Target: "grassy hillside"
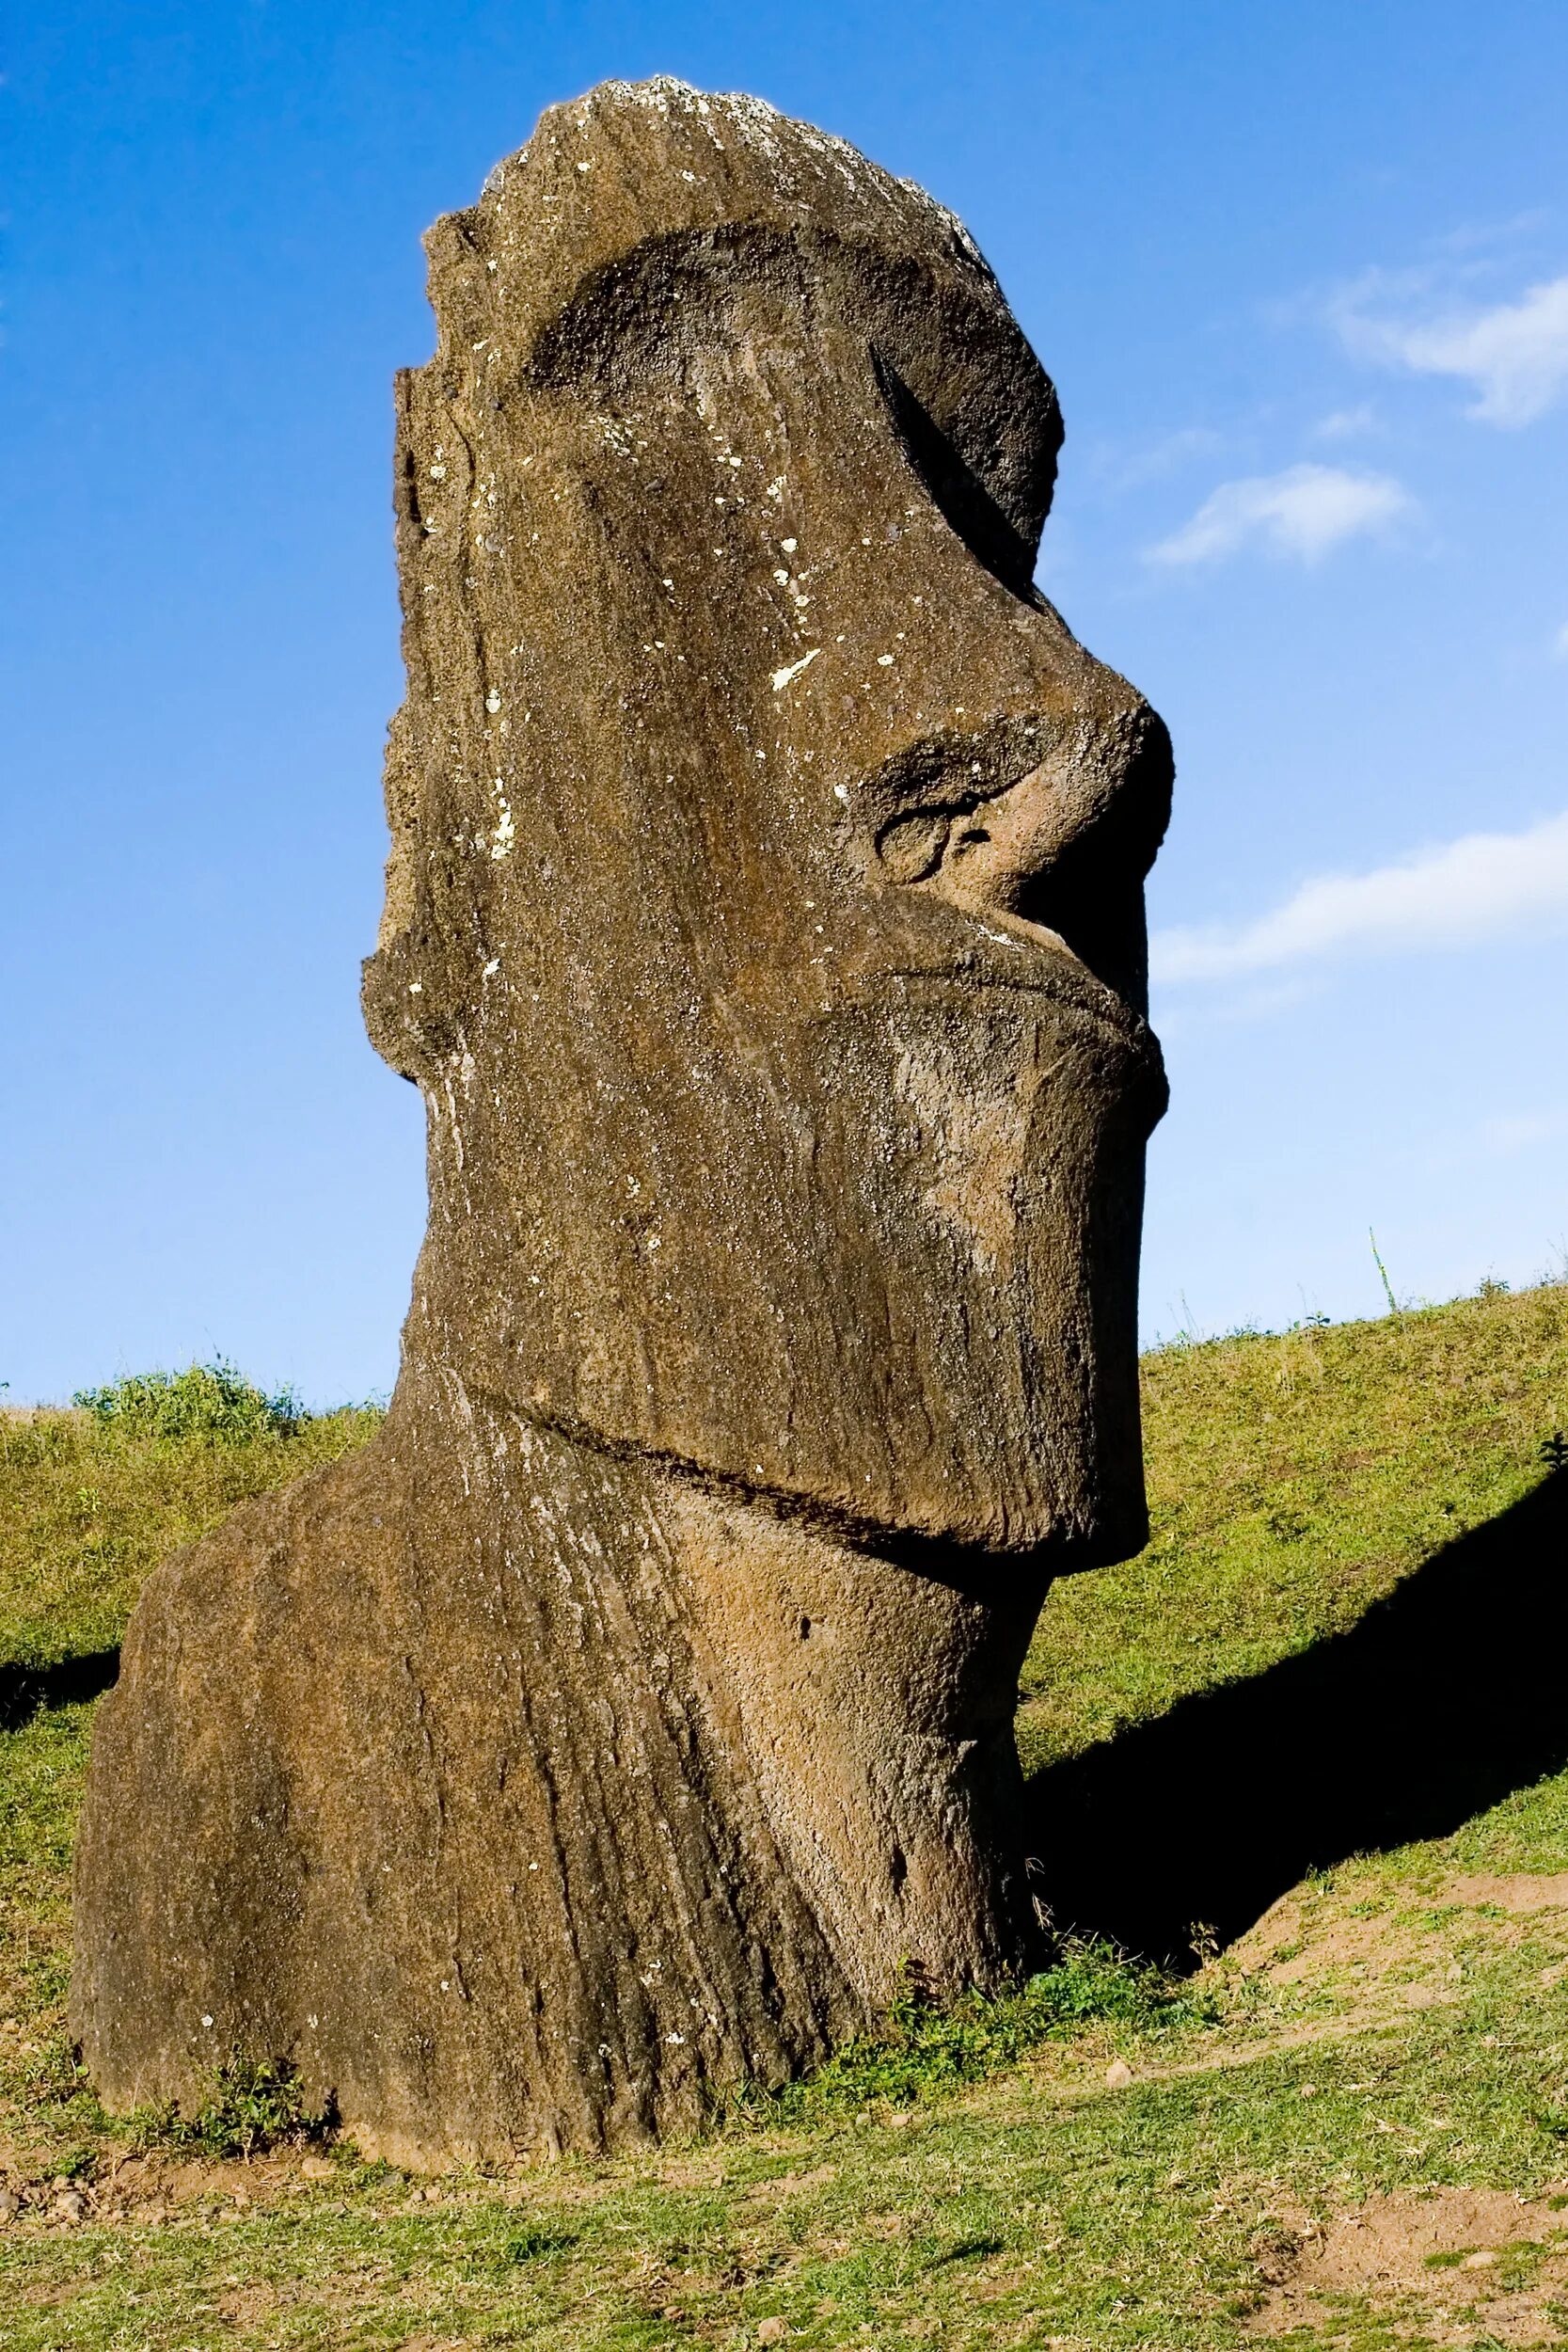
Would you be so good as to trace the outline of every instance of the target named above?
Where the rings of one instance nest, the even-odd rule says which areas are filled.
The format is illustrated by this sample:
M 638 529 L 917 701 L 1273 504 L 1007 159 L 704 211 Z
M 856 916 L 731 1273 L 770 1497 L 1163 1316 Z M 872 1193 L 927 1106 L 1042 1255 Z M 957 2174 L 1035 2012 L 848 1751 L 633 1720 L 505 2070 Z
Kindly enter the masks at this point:
M 911 2007 L 815 2083 L 741 2104 L 703 2140 L 643 2159 L 420 2184 L 294 2132 L 286 2086 L 230 2081 L 198 2128 L 103 2118 L 63 2042 L 69 1849 L 93 1704 L 141 1575 L 241 1498 L 360 1441 L 372 1414 L 308 1419 L 237 1384 L 118 1390 L 87 1409 L 0 1421 L 0 2340 L 23 2352 L 62 2347 L 550 2345 L 1236 2345 L 1261 2330 L 1299 2344 L 1555 2343 L 1568 2334 L 1568 1477 L 1553 1474 L 1553 1434 L 1568 1427 L 1568 1289 L 1552 1286 L 1354 1325 L 1163 1350 L 1144 1365 L 1154 1534 L 1138 1561 L 1056 1588 L 1025 1668 L 1019 1719 L 1038 1887 L 1071 1941 L 1060 1967 L 1012 2000 L 938 2019 Z M 1134 1965 L 1094 1943 L 1109 1934 L 1164 1967 Z

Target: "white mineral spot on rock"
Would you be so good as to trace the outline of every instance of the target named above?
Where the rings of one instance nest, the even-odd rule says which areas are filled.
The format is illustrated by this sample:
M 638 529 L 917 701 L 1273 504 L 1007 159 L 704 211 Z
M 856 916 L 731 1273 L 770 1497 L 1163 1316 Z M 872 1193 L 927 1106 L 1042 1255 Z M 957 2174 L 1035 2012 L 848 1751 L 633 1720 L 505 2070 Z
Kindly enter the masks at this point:
M 798 660 L 778 670 L 771 674 L 771 688 L 775 693 L 779 692 L 810 665 L 820 651 L 821 647 L 813 647 Z

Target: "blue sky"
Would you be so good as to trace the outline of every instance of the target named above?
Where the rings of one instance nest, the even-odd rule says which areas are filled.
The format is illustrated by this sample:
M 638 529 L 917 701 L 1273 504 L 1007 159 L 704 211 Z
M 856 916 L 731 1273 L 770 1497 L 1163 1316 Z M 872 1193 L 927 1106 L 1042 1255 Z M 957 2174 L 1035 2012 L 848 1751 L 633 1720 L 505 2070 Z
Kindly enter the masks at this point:
M 541 106 L 606 76 L 661 72 L 756 92 L 923 182 L 967 218 L 1060 389 L 1069 434 L 1040 578 L 1085 641 L 1148 691 L 1173 728 L 1179 812 L 1152 888 L 1156 994 L 1174 1101 L 1152 1151 L 1144 1293 L 1149 1335 L 1379 1309 L 1370 1226 L 1402 1295 L 1451 1295 L 1490 1273 L 1522 1282 L 1568 1248 L 1568 13 L 1558 1 L 1085 0 L 974 9 L 908 0 L 739 8 L 257 0 L 54 6 L 15 33 L 0 105 L 8 157 L 1 389 L 7 487 L 4 1007 L 11 1082 L 0 1149 L 0 1375 L 21 1400 L 216 1350 L 318 1402 L 388 1388 L 423 1210 L 420 1105 L 363 1042 L 355 992 L 380 901 L 380 737 L 399 690 L 388 487 L 391 371 L 430 350 L 418 233 L 528 135 Z

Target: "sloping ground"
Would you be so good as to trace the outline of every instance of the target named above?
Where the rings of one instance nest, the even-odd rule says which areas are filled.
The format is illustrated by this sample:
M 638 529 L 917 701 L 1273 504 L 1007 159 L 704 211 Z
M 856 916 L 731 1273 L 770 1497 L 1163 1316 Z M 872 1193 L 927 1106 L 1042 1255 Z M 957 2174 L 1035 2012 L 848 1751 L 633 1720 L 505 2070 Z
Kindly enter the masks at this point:
M 1165 1351 L 1146 1364 L 1154 1537 L 1140 1560 L 1057 1589 L 1030 1658 L 1020 1717 L 1040 1887 L 1059 1921 L 1201 1969 L 1184 1992 L 1096 1961 L 1080 2010 L 1028 2034 L 1000 2010 L 962 2027 L 914 2021 L 806 2088 L 647 2160 L 424 2183 L 303 2143 L 239 2161 L 214 2153 L 288 2111 L 256 2086 L 214 2110 L 202 2140 L 102 2118 L 60 2041 L 69 1845 L 92 1703 L 139 1574 L 236 1499 L 355 1440 L 372 1422 L 350 1415 L 236 1444 L 140 1438 L 77 1415 L 11 1418 L 0 1431 L 0 2340 L 23 2352 L 62 2347 L 544 2345 L 1101 2346 L 1530 2344 L 1568 2341 L 1568 1486 L 1543 1445 L 1568 1423 L 1568 1290 L 1552 1286 L 1361 1325 Z

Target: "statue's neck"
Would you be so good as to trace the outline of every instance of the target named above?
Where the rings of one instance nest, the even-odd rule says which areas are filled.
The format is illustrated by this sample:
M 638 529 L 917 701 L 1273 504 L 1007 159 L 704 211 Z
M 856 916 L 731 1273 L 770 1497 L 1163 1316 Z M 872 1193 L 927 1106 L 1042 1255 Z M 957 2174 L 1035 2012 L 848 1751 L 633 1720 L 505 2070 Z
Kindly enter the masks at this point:
M 409 1367 L 391 1422 L 430 1470 L 420 1487 L 460 1494 L 492 1528 L 516 1526 L 528 1539 L 503 1545 L 511 1573 L 547 1581 L 570 1575 L 600 1624 L 622 1623 L 651 1654 L 653 1677 L 722 1745 L 733 1778 L 752 1788 L 770 1834 L 863 2000 L 889 1998 L 901 1964 L 912 1960 L 940 1982 L 983 1979 L 1014 1963 L 1029 1929 L 1021 1857 L 1012 1853 L 1021 1792 L 1012 1723 L 1018 1676 L 1045 1590 L 1044 1575 L 1021 1564 L 927 1557 L 915 1566 L 749 1499 L 732 1499 L 650 1457 L 597 1448 L 474 1394 L 454 1375 Z M 641 1655 L 626 1661 L 627 1689 L 649 1666 Z

